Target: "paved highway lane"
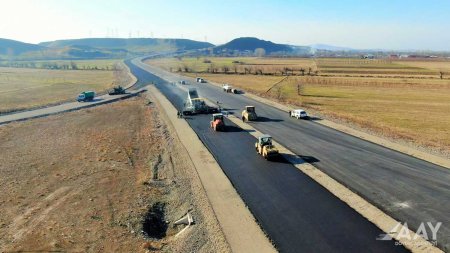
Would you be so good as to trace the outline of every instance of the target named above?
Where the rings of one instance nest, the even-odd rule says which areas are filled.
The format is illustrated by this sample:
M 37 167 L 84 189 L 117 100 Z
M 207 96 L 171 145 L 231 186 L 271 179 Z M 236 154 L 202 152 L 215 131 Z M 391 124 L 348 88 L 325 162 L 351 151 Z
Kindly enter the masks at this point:
M 274 242 L 278 249 L 283 252 L 407 252 L 403 247 L 397 246 L 391 241 L 380 241 L 374 240 L 382 231 L 372 224 L 307 176 L 286 161 L 270 162 L 266 161 L 255 152 L 254 147 L 255 138 L 226 119 L 229 131 L 224 133 L 212 131 L 209 127 L 210 115 L 198 115 L 185 118 L 215 157 L 238 192 L 263 228 Z M 168 84 L 154 75 L 137 70 L 135 73 L 144 84 L 154 81 L 160 90 L 177 108 L 181 109 L 187 94 L 176 85 Z M 134 72 L 135 67 L 131 66 Z
M 238 114 L 245 105 L 255 105 L 258 115 L 264 117 L 263 121 L 251 123 L 253 127 L 262 132 L 271 134 L 276 140 L 297 154 L 301 156 L 329 175 L 372 203 L 399 221 L 406 222 L 411 229 L 416 230 L 422 222 L 443 222 L 438 232 L 438 245 L 446 251 L 450 251 L 450 222 L 449 218 L 450 208 L 450 170 L 445 168 L 346 134 L 311 121 L 297 120 L 289 117 L 288 113 L 240 95 L 224 93 L 219 87 L 206 84 L 196 84 L 194 79 L 183 77 L 151 67 L 142 66 L 148 70 L 168 80 L 186 80 L 198 89 L 200 96 L 206 97 L 214 101 L 220 101 L 225 107 L 232 108 Z

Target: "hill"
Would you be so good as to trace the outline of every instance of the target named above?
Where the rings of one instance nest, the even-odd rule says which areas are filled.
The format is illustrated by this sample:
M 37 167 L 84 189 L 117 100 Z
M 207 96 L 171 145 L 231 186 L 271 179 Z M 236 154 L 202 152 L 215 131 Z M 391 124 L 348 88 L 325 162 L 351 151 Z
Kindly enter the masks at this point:
M 21 54 L 24 53 L 32 51 L 39 51 L 44 49 L 46 48 L 38 45 L 26 43 L 14 40 L 0 38 L 0 54 L 5 55 L 12 56 L 16 56 Z
M 257 38 L 251 37 L 242 37 L 233 40 L 225 44 L 215 47 L 214 50 L 217 53 L 229 51 L 247 51 L 254 52 L 258 48 L 264 49 L 266 54 L 273 54 L 279 52 L 291 52 L 294 50 L 291 46 L 283 44 L 277 44 L 270 41 L 262 40 Z
M 123 58 L 135 55 L 141 55 L 153 52 L 165 51 L 189 50 L 206 48 L 214 46 L 214 44 L 185 39 L 164 39 L 142 38 L 132 38 L 128 39 L 116 38 L 89 38 L 86 39 L 59 40 L 39 43 L 38 45 L 32 44 L 6 39 L 0 39 L 0 59 L 27 60 L 69 59 L 87 59 L 110 58 Z
M 98 49 L 117 50 L 125 50 L 131 53 L 146 53 L 154 51 L 173 50 L 186 50 L 206 48 L 214 46 L 212 43 L 202 42 L 185 39 L 169 39 L 147 38 L 131 38 L 127 39 L 121 38 L 86 38 L 84 39 L 60 40 L 39 43 L 39 45 L 51 48 L 74 47 L 80 48 L 81 47 L 86 47 Z

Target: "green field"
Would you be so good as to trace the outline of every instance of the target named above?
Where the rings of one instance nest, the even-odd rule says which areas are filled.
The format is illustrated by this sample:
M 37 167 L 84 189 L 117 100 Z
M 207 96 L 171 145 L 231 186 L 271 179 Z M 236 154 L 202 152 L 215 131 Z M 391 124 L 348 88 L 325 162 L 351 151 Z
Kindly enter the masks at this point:
M 60 70 L 48 69 L 26 68 L 14 68 L 0 67 L 0 113 L 15 111 L 38 107 L 45 105 L 54 104 L 66 101 L 74 101 L 77 95 L 82 91 L 89 90 L 93 90 L 97 92 L 103 92 L 115 85 L 126 85 L 129 81 L 128 71 L 120 61 L 102 61 L 75 61 L 79 65 L 88 64 L 99 69 L 110 64 L 119 64 L 116 70 Z
M 369 129 L 379 134 L 412 142 L 448 153 L 450 152 L 450 88 L 450 73 L 441 80 L 438 72 L 450 70 L 450 61 L 371 60 L 349 59 L 315 59 L 251 58 L 208 58 L 214 64 L 219 66 L 228 64 L 232 67 L 234 61 L 241 61 L 240 67 L 247 66 L 265 68 L 266 71 L 285 68 L 306 69 L 312 68 L 312 75 L 294 72 L 295 76 L 283 77 L 280 73 L 269 75 L 261 75 L 228 72 L 206 73 L 205 68 L 209 65 L 203 63 L 201 59 L 192 58 L 180 59 L 171 58 L 152 60 L 147 62 L 175 72 L 179 66 L 186 66 L 193 70 L 188 72 L 182 71 L 181 74 L 192 76 L 199 75 L 209 80 L 221 83 L 228 83 L 243 90 L 286 103 L 309 109 L 330 118 L 349 122 L 363 128 Z M 284 80 L 275 86 L 280 80 Z M 315 75 L 316 70 L 320 71 Z

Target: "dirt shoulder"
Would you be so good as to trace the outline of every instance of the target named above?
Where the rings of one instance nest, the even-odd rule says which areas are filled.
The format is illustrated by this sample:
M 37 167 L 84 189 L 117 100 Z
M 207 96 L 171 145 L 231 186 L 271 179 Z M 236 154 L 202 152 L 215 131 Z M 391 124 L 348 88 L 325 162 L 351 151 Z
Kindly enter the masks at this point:
M 126 101 L 34 120 L 0 126 L 0 211 L 0 251 L 23 251 L 120 252 L 146 252 L 151 249 L 165 252 L 228 252 L 229 248 L 218 224 L 190 160 L 183 147 L 160 116 L 158 109 L 143 98 L 134 98 Z M 183 229 L 185 225 L 175 226 L 174 221 L 184 216 L 188 211 L 193 215 L 196 223 L 175 238 L 177 233 Z

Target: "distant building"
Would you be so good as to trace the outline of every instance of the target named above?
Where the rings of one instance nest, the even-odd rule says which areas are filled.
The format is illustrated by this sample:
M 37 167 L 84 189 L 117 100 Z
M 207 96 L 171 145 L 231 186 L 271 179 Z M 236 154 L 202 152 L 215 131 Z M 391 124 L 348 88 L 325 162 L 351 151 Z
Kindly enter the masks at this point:
M 361 59 L 374 59 L 375 57 L 375 56 L 371 54 L 369 54 L 361 56 Z

